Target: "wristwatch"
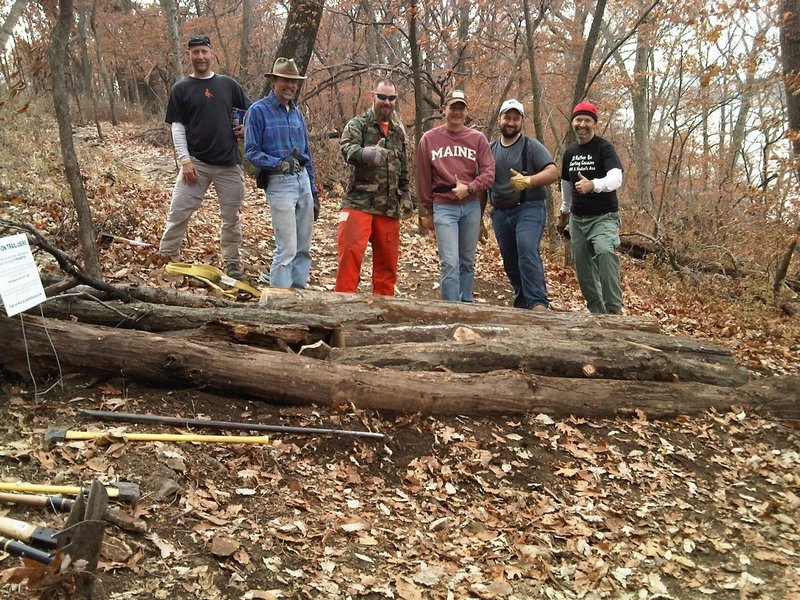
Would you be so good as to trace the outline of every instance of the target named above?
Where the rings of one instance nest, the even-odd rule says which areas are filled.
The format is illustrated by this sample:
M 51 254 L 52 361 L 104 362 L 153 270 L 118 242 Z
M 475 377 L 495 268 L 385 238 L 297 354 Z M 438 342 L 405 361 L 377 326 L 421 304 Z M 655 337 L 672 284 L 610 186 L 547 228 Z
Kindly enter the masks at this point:
M 468 194 L 470 194 L 470 195 L 474 193 L 474 188 L 470 185 L 468 185 L 467 188 Z

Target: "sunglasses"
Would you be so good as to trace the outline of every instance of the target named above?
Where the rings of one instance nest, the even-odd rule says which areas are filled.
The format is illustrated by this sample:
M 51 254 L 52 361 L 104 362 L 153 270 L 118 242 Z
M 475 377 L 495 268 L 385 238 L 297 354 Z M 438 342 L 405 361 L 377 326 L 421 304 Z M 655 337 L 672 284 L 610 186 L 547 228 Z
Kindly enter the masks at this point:
M 379 100 L 384 101 L 394 101 L 396 100 L 398 96 L 396 95 L 390 95 L 379 93 L 375 93 L 376 96 Z

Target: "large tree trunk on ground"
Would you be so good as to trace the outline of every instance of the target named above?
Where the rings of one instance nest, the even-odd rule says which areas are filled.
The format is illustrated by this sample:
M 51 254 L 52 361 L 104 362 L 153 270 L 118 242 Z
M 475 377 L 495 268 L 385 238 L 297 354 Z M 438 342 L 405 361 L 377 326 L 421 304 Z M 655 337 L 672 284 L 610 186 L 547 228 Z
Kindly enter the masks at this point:
M 145 303 L 100 303 L 71 297 L 53 299 L 41 307 L 45 316 L 91 324 L 153 332 L 178 332 L 184 338 L 199 341 L 240 343 L 270 349 L 295 349 L 321 341 L 333 347 L 359 345 L 363 347 L 334 351 L 331 361 L 339 364 L 370 365 L 402 370 L 438 370 L 443 367 L 452 371 L 477 373 L 509 369 L 554 376 L 666 381 L 696 381 L 715 385 L 738 386 L 747 382 L 747 371 L 736 366 L 729 350 L 683 337 L 671 337 L 645 331 L 568 328 L 553 329 L 539 324 L 524 326 L 460 326 L 454 325 L 386 326 L 352 326 L 344 333 L 337 318 L 235 306 L 216 308 L 187 308 Z
M 591 342 L 558 338 L 541 339 L 536 331 L 525 336 L 438 343 L 409 343 L 334 349 L 329 360 L 338 364 L 367 365 L 398 370 L 431 371 L 444 369 L 462 373 L 479 373 L 507 369 L 512 369 L 542 375 L 579 378 L 584 377 L 598 377 L 606 379 L 666 381 L 692 381 L 724 386 L 740 386 L 747 382 L 749 373 L 729 360 L 727 364 L 701 361 L 683 356 L 678 353 L 667 353 L 641 343 L 608 339 Z
M 584 417 L 606 417 L 639 409 L 653 418 L 696 413 L 711 408 L 726 410 L 732 405 L 756 407 L 790 419 L 800 417 L 796 394 L 800 382 L 798 378 L 771 378 L 734 389 L 693 383 L 635 382 L 542 377 L 504 371 L 486 374 L 410 373 L 328 364 L 300 356 L 226 344 L 209 346 L 137 331 L 128 331 L 24 316 L 24 337 L 20 320 L 0 316 L 0 339 L 6 340 L 5 367 L 23 375 L 28 371 L 26 349 L 36 367 L 34 376 L 41 378 L 43 368 L 55 369 L 54 347 L 63 371 L 85 370 L 89 364 L 96 374 L 119 375 L 161 384 L 202 386 L 222 392 L 289 404 L 354 405 L 358 407 L 406 413 L 417 412 L 432 414 L 517 414 L 531 411 L 560 416 L 575 414 Z
M 186 308 L 141 302 L 137 303 L 102 303 L 70 297 L 53 299 L 42 305 L 43 315 L 64 320 L 74 319 L 79 322 L 128 329 L 135 329 L 151 332 L 186 332 L 182 334 L 195 340 L 224 341 L 246 344 L 271 349 L 282 349 L 286 346 L 300 346 L 322 341 L 331 346 L 341 345 L 341 328 L 333 318 L 247 308 L 235 306 L 216 308 Z
M 273 289 L 267 288 L 262 294 L 260 306 L 276 310 L 298 311 L 309 314 L 333 316 L 345 323 L 357 324 L 384 323 L 463 323 L 535 325 L 553 328 L 576 327 L 602 327 L 610 329 L 636 329 L 659 332 L 659 323 L 655 318 L 612 315 L 597 315 L 581 312 L 553 312 L 541 313 L 518 309 L 439 301 L 415 300 L 391 297 L 303 290 Z

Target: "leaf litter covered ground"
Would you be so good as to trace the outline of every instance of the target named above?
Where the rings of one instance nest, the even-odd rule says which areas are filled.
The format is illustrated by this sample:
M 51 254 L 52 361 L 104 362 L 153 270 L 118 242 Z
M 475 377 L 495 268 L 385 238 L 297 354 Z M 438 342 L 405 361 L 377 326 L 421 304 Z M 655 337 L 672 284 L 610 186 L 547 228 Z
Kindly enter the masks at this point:
M 383 415 L 354 409 L 280 407 L 192 390 L 158 390 L 125 379 L 99 380 L 88 375 L 68 377 L 54 390 L 34 401 L 30 382 L 5 380 L 2 389 L 2 479 L 71 484 L 95 478 L 138 482 L 143 498 L 132 512 L 149 525 L 146 534 L 109 527 L 101 565 L 101 586 L 108 598 L 800 598 L 800 448 L 796 424 L 738 410 L 653 422 L 645 415 L 592 422 L 576 418 L 554 421 L 545 415 L 487 419 Z M 729 346 L 756 377 L 798 371 L 798 324 L 778 311 L 753 282 L 680 277 L 662 267 L 622 258 L 627 312 L 657 316 L 665 332 L 695 335 Z M 105 126 L 102 143 L 91 128 L 76 128 L 78 150 L 99 230 L 158 244 L 175 168 L 163 131 Z M 33 224 L 64 248 L 75 248 L 76 234 L 52 125 L 45 116 L 17 115 L 4 123 L 0 180 L 0 214 Z M 43 447 L 43 432 L 52 425 L 111 428 L 79 417 L 80 408 L 383 432 L 384 441 L 332 436 L 275 435 L 275 446 L 124 443 L 118 433 L 102 440 Z M 326 184 L 322 216 L 315 230 L 313 288 L 331 290 L 335 276 L 336 207 L 345 171 L 332 147 L 317 149 Z M 438 272 L 434 242 L 405 223 L 398 295 L 435 299 Z M 187 283 L 152 264 L 152 251 L 115 243 L 101 251 L 108 280 L 183 288 Z M 253 278 L 270 263 L 272 233 L 263 200 L 250 181 L 244 214 L 246 269 Z M 508 306 L 511 295 L 492 241 L 479 249 L 477 301 Z M 211 201 L 194 218 L 185 259 L 217 264 L 218 221 Z M 557 249 L 547 255 L 548 285 L 555 306 L 561 310 L 583 310 L 576 283 Z M 16 583 L 21 560 L 0 554 L 4 599 L 40 595 L 36 583 Z M 59 527 L 61 516 L 3 505 L 1 514 Z M 47 581 L 49 597 L 69 597 L 68 582 Z M 55 270 L 53 263 L 40 256 L 43 267 Z M 127 431 L 155 429 L 129 425 Z

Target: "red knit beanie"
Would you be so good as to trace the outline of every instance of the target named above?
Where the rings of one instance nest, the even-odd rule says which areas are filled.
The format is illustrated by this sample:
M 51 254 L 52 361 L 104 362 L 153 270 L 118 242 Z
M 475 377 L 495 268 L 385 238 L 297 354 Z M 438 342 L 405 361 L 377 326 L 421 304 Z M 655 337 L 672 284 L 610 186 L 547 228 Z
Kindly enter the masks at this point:
M 575 106 L 572 112 L 572 119 L 580 115 L 584 115 L 589 116 L 596 122 L 598 121 L 597 110 L 594 104 L 587 101 L 582 101 Z

